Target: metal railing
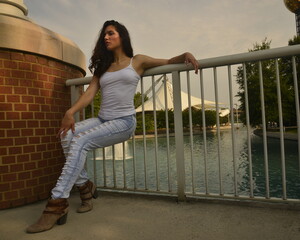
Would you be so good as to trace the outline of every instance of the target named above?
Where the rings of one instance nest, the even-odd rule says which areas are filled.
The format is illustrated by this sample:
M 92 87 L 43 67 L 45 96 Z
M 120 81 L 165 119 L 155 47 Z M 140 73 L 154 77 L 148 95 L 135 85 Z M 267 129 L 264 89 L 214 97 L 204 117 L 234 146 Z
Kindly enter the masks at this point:
M 143 134 L 139 136 L 134 136 L 125 143 L 121 143 L 121 162 L 116 157 L 115 146 L 111 147 L 112 153 L 108 158 L 106 149 L 94 151 L 91 156 L 91 164 L 87 164 L 87 168 L 93 168 L 89 172 L 94 175 L 94 179 L 100 189 L 108 189 L 116 191 L 129 191 L 139 193 L 145 193 L 177 196 L 179 200 L 183 200 L 187 197 L 247 200 L 274 202 L 299 202 L 299 194 L 291 197 L 286 185 L 296 187 L 296 192 L 300 192 L 299 172 L 300 160 L 300 131 L 295 132 L 296 140 L 292 143 L 294 153 L 292 170 L 298 166 L 293 178 L 289 178 L 288 185 L 286 171 L 287 162 L 285 149 L 292 144 L 285 140 L 278 59 L 285 57 L 291 58 L 294 84 L 295 106 L 294 112 L 297 118 L 297 129 L 299 129 L 300 121 L 298 83 L 295 57 L 300 54 L 300 45 L 285 47 L 199 60 L 200 71 L 199 78 L 191 80 L 190 72 L 193 67 L 182 64 L 176 64 L 158 67 L 150 69 L 145 72 L 141 81 L 139 91 L 144 94 L 145 80 L 151 77 L 153 101 L 153 112 L 154 132 L 150 141 L 146 131 L 146 114 L 144 108 L 144 98 L 142 98 L 142 108 Z M 226 66 L 228 84 L 230 112 L 234 113 L 234 95 L 232 79 L 232 67 L 241 66 L 243 70 L 243 74 L 245 101 L 245 128 L 237 130 L 233 113 L 229 119 L 229 131 L 223 132 L 217 113 L 216 126 L 214 131 L 207 130 L 206 121 L 205 100 L 204 71 L 212 70 L 215 100 L 215 111 L 219 114 L 219 83 L 218 72 L 219 68 Z M 279 139 L 274 146 L 279 146 L 279 156 L 281 167 L 273 169 L 277 162 L 270 164 L 270 159 L 268 146 L 269 142 L 266 119 L 263 82 L 262 63 L 271 59 L 275 61 L 275 74 L 276 78 L 279 120 Z M 175 133 L 171 135 L 169 126 L 168 111 L 165 111 L 165 133 L 163 137 L 157 132 L 157 116 L 155 90 L 155 76 L 167 75 L 171 77 L 173 86 L 173 95 Z M 246 63 L 253 62 L 258 63 L 262 125 L 262 138 L 256 140 L 250 123 L 249 110 L 249 96 Z M 202 130 L 196 135 L 192 127 L 186 132 L 183 125 L 181 90 L 184 80 L 187 87 L 189 108 L 189 127 L 193 125 L 191 98 L 191 87 L 196 81 L 199 86 L 197 93 L 201 96 L 201 108 Z M 79 96 L 80 92 L 78 87 L 89 84 L 91 77 L 76 79 L 71 79 L 66 82 L 66 86 L 71 86 L 72 104 Z M 270 173 L 272 169 L 272 176 L 281 175 L 281 184 L 272 180 L 272 187 L 270 188 Z M 258 160 L 253 145 L 255 139 L 257 147 L 263 146 L 261 156 Z M 165 80 L 164 84 L 165 102 L 166 109 L 168 109 L 167 87 Z M 126 151 L 130 151 L 130 156 L 126 158 Z M 273 193 L 280 188 L 280 194 Z M 260 178 L 261 183 L 257 183 Z

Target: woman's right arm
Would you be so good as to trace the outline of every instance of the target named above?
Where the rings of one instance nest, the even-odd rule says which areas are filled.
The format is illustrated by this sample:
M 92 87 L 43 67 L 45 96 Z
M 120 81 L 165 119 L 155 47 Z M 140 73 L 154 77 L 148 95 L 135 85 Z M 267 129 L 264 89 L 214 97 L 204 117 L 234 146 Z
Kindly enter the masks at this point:
M 92 80 L 87 89 L 76 102 L 71 108 L 67 110 L 61 123 L 61 126 L 58 132 L 57 137 L 61 136 L 64 137 L 69 129 L 72 129 L 72 132 L 76 131 L 75 130 L 75 123 L 74 114 L 79 111 L 81 110 L 90 104 L 99 90 L 100 89 L 99 80 L 96 76 L 93 76 Z

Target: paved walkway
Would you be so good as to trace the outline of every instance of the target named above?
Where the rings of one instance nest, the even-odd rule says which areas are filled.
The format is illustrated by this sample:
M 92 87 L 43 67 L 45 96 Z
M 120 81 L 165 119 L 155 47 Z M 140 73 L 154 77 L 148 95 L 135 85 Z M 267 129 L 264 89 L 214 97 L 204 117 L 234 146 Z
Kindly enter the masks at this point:
M 170 199 L 140 197 L 135 195 L 131 196 L 125 195 L 102 194 L 100 198 L 94 200 L 94 210 L 80 215 L 74 211 L 79 203 L 79 196 L 74 192 L 70 200 L 70 210 L 67 223 L 61 226 L 56 225 L 49 231 L 37 234 L 25 234 L 25 228 L 39 217 L 45 205 L 45 201 L 17 208 L 0 211 L 0 240 L 99 240 L 219 240 L 236 240 L 240 239 L 247 240 L 300 240 L 300 211 L 290 210 L 224 204 L 201 202 L 192 202 L 178 203 L 174 200 Z

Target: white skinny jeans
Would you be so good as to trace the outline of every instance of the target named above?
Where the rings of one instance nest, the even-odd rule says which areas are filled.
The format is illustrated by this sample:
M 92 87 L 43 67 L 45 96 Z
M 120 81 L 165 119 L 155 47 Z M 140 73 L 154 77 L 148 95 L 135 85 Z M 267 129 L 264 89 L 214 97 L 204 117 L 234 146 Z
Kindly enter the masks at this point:
M 64 198 L 68 198 L 71 190 L 74 184 L 77 186 L 83 185 L 88 179 L 87 173 L 84 167 L 88 150 L 110 146 L 125 141 L 131 137 L 136 127 L 136 120 L 135 115 L 131 115 L 108 121 L 98 118 L 92 118 L 79 122 L 75 124 L 75 130 L 74 134 L 70 129 L 64 138 L 61 139 L 61 143 L 63 148 L 66 159 L 66 161 L 56 185 L 52 190 L 52 199 Z

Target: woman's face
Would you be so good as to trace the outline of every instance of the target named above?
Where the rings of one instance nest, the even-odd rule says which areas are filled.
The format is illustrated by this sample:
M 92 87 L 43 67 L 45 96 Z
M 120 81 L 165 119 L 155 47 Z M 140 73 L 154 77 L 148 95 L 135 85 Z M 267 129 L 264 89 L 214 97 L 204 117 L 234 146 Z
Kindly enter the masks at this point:
M 108 50 L 112 51 L 117 49 L 118 48 L 122 47 L 122 44 L 121 39 L 119 34 L 114 26 L 111 25 L 106 27 L 104 35 L 104 40 L 107 50 Z

